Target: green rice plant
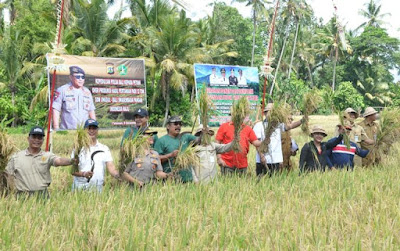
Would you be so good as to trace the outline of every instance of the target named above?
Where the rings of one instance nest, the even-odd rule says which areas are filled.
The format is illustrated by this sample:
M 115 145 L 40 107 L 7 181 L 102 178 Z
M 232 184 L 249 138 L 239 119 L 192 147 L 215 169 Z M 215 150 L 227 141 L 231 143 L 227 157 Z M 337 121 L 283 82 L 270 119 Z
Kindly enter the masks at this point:
M 319 105 L 322 101 L 321 97 L 316 90 L 312 90 L 304 94 L 303 99 L 303 107 L 302 111 L 303 115 L 303 118 L 301 126 L 302 131 L 307 135 L 311 134 L 310 133 L 309 124 L 309 115 L 310 115 L 317 109 Z
M 211 144 L 211 136 L 208 132 L 209 128 L 208 129 L 209 117 L 210 116 L 215 114 L 215 108 L 213 102 L 209 98 L 206 91 L 206 88 L 203 88 L 200 94 L 199 99 L 199 112 L 200 122 L 203 126 L 203 132 L 206 132 L 201 134 L 201 144 L 203 145 L 207 145 Z
M 285 124 L 288 122 L 288 118 L 290 114 L 290 107 L 285 103 L 275 103 L 273 107 L 268 113 L 267 122 L 268 120 L 267 126 L 263 122 L 264 129 L 264 133 L 265 137 L 261 144 L 260 148 L 259 146 L 259 151 L 263 153 L 267 153 L 269 150 L 270 139 L 272 134 L 275 130 L 281 123 Z
M 234 127 L 234 137 L 232 149 L 235 152 L 241 152 L 242 150 L 240 144 L 240 131 L 241 133 L 243 123 L 245 119 L 248 115 L 250 110 L 250 106 L 249 102 L 246 97 L 242 97 L 237 101 L 233 103 L 232 110 L 232 120 Z
M 347 133 L 347 129 L 345 129 L 345 133 L 343 135 L 343 140 L 344 144 L 348 150 L 349 148 L 350 150 L 351 145 L 350 147 L 350 138 L 348 134 Z M 340 120 L 340 125 L 345 128 L 345 120 L 346 116 L 345 112 L 338 111 L 337 114 L 338 112 L 339 122 Z
M 82 124 L 77 127 L 76 133 L 73 144 L 74 153 L 74 157 L 75 161 L 71 169 L 71 173 L 79 172 L 79 166 L 75 163 L 79 163 L 79 154 L 83 151 L 89 152 L 91 141 L 91 139 L 87 131 Z
M 122 146 L 120 150 L 119 167 L 119 171 L 121 175 L 124 171 L 125 171 L 129 164 L 133 162 L 135 158 L 145 156 L 146 152 L 150 150 L 150 144 L 148 141 L 148 136 L 142 135 L 138 133 L 131 140 L 129 137 L 125 139 Z
M 383 110 L 381 114 L 380 123 L 374 148 L 373 148 L 369 154 L 372 156 L 371 159 L 372 164 L 378 164 L 383 156 L 387 155 L 396 142 L 400 140 L 400 109 L 396 107 L 391 108 L 387 108 Z

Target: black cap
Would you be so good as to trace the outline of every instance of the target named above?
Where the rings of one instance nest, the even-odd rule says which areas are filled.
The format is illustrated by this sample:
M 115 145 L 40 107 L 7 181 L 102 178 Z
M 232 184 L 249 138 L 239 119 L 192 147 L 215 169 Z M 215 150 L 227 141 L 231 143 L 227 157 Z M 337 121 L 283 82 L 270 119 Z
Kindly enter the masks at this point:
M 43 128 L 39 126 L 36 126 L 32 128 L 31 129 L 29 133 L 29 135 L 39 135 L 43 136 L 45 135 L 44 130 Z
M 242 72 L 242 69 L 239 69 L 238 72 Z
M 70 71 L 70 75 L 81 73 L 81 74 L 85 75 L 85 73 L 83 69 L 77 66 L 71 66 L 69 67 Z
M 178 116 L 172 116 L 168 118 L 167 123 L 182 122 L 182 119 Z
M 225 68 L 222 68 L 220 71 L 221 73 L 225 73 L 226 72 Z
M 146 109 L 140 108 L 138 109 L 137 109 L 133 112 L 133 116 L 134 116 L 138 115 L 142 117 L 146 117 L 149 116 L 148 111 Z
M 84 128 L 88 128 L 89 126 L 93 126 L 98 127 L 98 122 L 96 120 L 92 119 L 89 119 L 85 121 L 85 123 Z

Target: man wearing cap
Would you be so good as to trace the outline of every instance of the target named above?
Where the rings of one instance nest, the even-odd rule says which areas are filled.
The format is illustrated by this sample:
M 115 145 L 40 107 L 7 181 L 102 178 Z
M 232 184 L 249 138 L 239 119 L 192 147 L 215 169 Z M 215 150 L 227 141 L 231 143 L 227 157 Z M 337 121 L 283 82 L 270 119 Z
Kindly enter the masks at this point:
M 327 153 L 328 158 L 327 159 L 328 166 L 331 168 L 335 168 L 342 169 L 347 168 L 347 170 L 353 170 L 354 166 L 354 156 L 357 155 L 363 158 L 366 157 L 369 152 L 368 150 L 364 150 L 359 147 L 355 142 L 351 141 L 349 143 L 349 148 L 345 143 L 343 139 L 339 144 L 336 145 L 333 149 L 329 149 Z M 351 126 L 345 126 L 347 136 L 349 136 L 352 130 Z M 337 140 L 337 137 L 336 137 L 329 140 L 327 144 L 331 144 Z
M 144 156 L 136 156 L 133 162 L 129 164 L 122 175 L 125 180 L 131 184 L 135 185 L 140 188 L 154 180 L 154 178 L 166 179 L 168 175 L 163 172 L 163 168 L 158 153 L 150 148 L 145 150 Z M 143 132 L 143 136 L 146 137 L 149 144 L 149 146 L 154 144 L 154 135 L 157 135 L 157 131 L 148 129 Z
M 83 149 L 79 154 L 79 171 L 72 173 L 74 177 L 72 189 L 75 190 L 96 190 L 101 193 L 104 182 L 106 168 L 113 177 L 119 179 L 119 174 L 114 165 L 110 150 L 107 146 L 102 144 L 97 140 L 98 132 L 98 121 L 91 119 L 87 119 L 84 126 L 90 138 L 90 146 L 89 151 Z M 71 158 L 74 158 L 76 152 L 72 152 Z
M 75 66 L 70 66 L 70 82 L 58 88 L 54 94 L 53 109 L 53 129 L 76 129 L 80 124 L 85 122 L 89 118 L 96 119 L 95 112 L 95 108 L 92 95 L 88 88 L 84 87 L 85 79 L 85 73 L 82 68 Z M 60 122 L 60 114 L 61 116 L 61 125 Z
M 247 87 L 247 79 L 243 76 L 243 72 L 242 69 L 239 69 L 238 72 L 239 72 L 238 83 L 238 87 Z
M 226 77 L 226 72 L 225 68 L 223 68 L 219 71 L 221 72 L 221 77 L 218 82 L 220 82 L 217 84 L 225 86 L 229 86 L 229 79 L 230 78 Z
M 235 72 L 233 68 L 230 70 L 231 74 L 229 77 L 229 85 L 232 86 L 237 86 L 238 84 L 238 80 L 236 76 L 235 77 Z
M 374 121 L 376 121 L 376 117 L 378 112 L 373 108 L 371 107 L 367 107 L 363 115 L 364 119 L 363 121 L 358 124 L 364 129 L 366 133 L 369 138 L 374 140 L 374 144 L 375 143 L 377 135 L 379 128 L 378 124 Z M 373 144 L 367 144 L 367 142 L 361 142 L 361 148 L 364 149 L 368 150 L 372 150 L 373 146 Z M 367 156 L 366 158 L 362 159 L 362 165 L 365 166 L 369 165 L 371 162 L 371 157 Z
M 47 189 L 51 183 L 50 166 L 67 166 L 73 163 L 73 159 L 59 157 L 52 153 L 42 151 L 41 147 L 43 143 L 45 134 L 43 128 L 36 126 L 30 130 L 27 140 L 29 144 L 28 148 L 14 154 L 8 163 L 6 170 L 7 175 L 13 179 L 17 190 L 17 196 L 22 195 L 22 196 L 27 195 L 27 196 L 36 195 L 40 196 L 44 198 L 50 198 Z
M 343 137 L 344 129 L 343 127 L 339 127 L 339 136 L 333 140 L 329 142 L 322 142 L 323 138 L 327 136 L 326 131 L 320 125 L 316 125 L 312 128 L 310 136 L 313 140 L 305 144 L 301 150 L 299 164 L 300 172 L 309 172 L 318 170 L 321 171 L 325 171 L 328 166 L 327 159 L 328 150 L 330 150 L 342 141 Z
M 268 153 L 261 153 L 257 148 L 256 159 L 256 172 L 257 176 L 262 176 L 268 173 L 270 177 L 271 176 L 280 169 L 280 166 L 283 162 L 282 141 L 281 143 L 282 132 L 291 130 L 300 126 L 303 120 L 301 120 L 288 124 L 280 123 L 275 129 L 270 138 L 270 142 L 268 146 Z M 265 138 L 265 129 L 268 125 L 268 118 L 272 109 L 273 109 L 274 103 L 268 103 L 264 110 L 265 119 L 262 123 L 261 121 L 256 124 L 253 129 L 256 134 L 257 138 L 262 142 Z
M 368 145 L 372 145 L 374 144 L 374 140 L 370 139 L 366 133 L 363 127 L 355 123 L 355 121 L 358 117 L 358 113 L 353 109 L 349 107 L 345 111 L 345 125 L 347 125 L 351 126 L 352 130 L 350 132 L 349 136 L 350 140 L 357 144 L 360 148 L 361 147 L 361 143 Z M 362 158 L 355 154 L 354 159 L 354 165 L 357 166 L 361 166 L 362 164 Z
M 242 124 L 242 129 L 240 133 L 240 141 L 239 141 L 242 151 L 237 153 L 231 151 L 221 154 L 217 154 L 217 164 L 221 167 L 221 171 L 222 175 L 227 175 L 236 174 L 243 175 L 247 172 L 248 162 L 247 157 L 249 150 L 251 144 L 257 147 L 261 145 L 261 142 L 258 140 L 256 135 L 251 127 L 245 124 Z M 221 125 L 218 130 L 215 139 L 216 143 L 223 144 L 228 144 L 234 140 L 234 132 L 235 130 L 233 122 L 226 122 Z
M 167 134 L 162 137 L 158 139 L 154 146 L 155 151 L 157 151 L 160 155 L 160 159 L 165 173 L 169 173 L 173 171 L 175 159 L 178 154 L 179 150 L 184 151 L 191 143 L 197 139 L 194 135 L 187 133 L 181 134 L 182 121 L 179 116 L 172 116 L 168 118 L 166 127 L 167 129 Z M 191 171 L 189 166 L 188 169 L 180 170 L 179 173 L 182 182 L 190 182 L 193 180 Z
M 149 126 L 148 119 L 149 121 L 149 114 L 147 110 L 143 108 L 139 108 L 134 111 L 133 115 L 135 123 L 135 126 L 127 128 L 124 133 L 121 142 L 121 148 L 125 139 L 133 139 L 139 132 L 139 134 L 147 130 Z M 154 137 L 154 144 L 158 139 L 157 134 L 155 134 Z

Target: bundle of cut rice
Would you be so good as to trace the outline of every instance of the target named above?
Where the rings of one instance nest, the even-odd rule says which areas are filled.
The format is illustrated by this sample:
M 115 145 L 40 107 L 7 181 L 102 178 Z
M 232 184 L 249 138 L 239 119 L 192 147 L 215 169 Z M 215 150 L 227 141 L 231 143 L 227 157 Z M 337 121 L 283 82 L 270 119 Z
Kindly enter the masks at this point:
M 271 110 L 269 111 L 267 119 L 268 122 L 266 126 L 264 124 L 264 133 L 265 137 L 260 147 L 259 146 L 259 151 L 263 153 L 267 153 L 269 149 L 270 139 L 272 134 L 279 125 L 279 124 L 284 123 L 282 124 L 287 124 L 287 120 L 290 114 L 290 109 L 288 105 L 286 104 L 275 103 Z
M 183 150 L 180 148 L 174 164 L 173 173 L 176 174 L 181 170 L 186 169 L 193 167 L 198 167 L 200 166 L 200 162 L 199 158 L 196 154 L 195 148 L 190 145 L 185 149 Z
M 215 108 L 213 102 L 209 98 L 206 91 L 206 88 L 203 88 L 200 94 L 199 99 L 199 112 L 200 122 L 203 126 L 203 130 L 204 132 L 208 132 L 209 115 L 210 116 L 216 114 L 215 112 Z M 211 137 L 209 133 L 202 133 L 201 136 L 201 144 L 204 145 L 209 145 L 211 142 Z
M 11 139 L 8 135 L 6 129 L 6 125 L 12 120 L 8 121 L 7 122 L 5 117 L 1 122 L 0 125 L 0 197 L 3 192 L 3 190 L 8 190 L 12 188 L 13 186 L 13 181 L 11 178 L 7 179 L 7 176 L 5 172 L 5 169 L 11 157 L 17 149 Z
M 303 114 L 303 118 L 301 128 L 303 132 L 307 135 L 311 134 L 310 133 L 309 124 L 309 115 L 311 115 L 318 107 L 322 100 L 322 99 L 316 90 L 312 90 L 304 94 L 303 99 L 303 108 L 302 112 Z
M 400 109 L 396 107 L 392 108 L 387 108 L 383 110 L 381 114 L 380 123 L 374 148 L 373 148 L 369 154 L 372 162 L 371 164 L 378 164 L 381 159 L 381 156 L 388 154 L 391 148 L 393 147 L 394 143 L 400 141 Z
M 232 149 L 235 152 L 241 152 L 242 150 L 240 144 L 240 131 L 241 133 L 243 123 L 245 119 L 248 115 L 250 110 L 250 105 L 246 97 L 242 97 L 237 101 L 233 103 L 232 110 L 232 120 L 234 127 L 234 137 Z
M 79 162 L 79 154 L 83 151 L 89 152 L 91 139 L 86 129 L 84 129 L 83 125 L 79 125 L 81 126 L 78 126 L 74 140 L 74 157 L 75 161 L 71 169 L 71 173 L 79 172 L 79 169 L 78 164 L 74 164 Z
M 346 129 L 345 132 L 343 135 L 343 140 L 344 144 L 348 150 L 349 148 L 350 150 L 351 145 L 350 147 L 350 141 L 349 134 L 348 136 Z M 340 123 L 341 126 L 344 127 L 346 126 L 344 118 L 345 119 L 346 117 L 346 113 L 344 112 L 340 112 L 339 110 L 338 115 Z
M 133 162 L 135 158 L 141 157 L 145 156 L 146 152 L 146 151 L 150 150 L 150 144 L 148 141 L 148 137 L 137 133 L 133 139 L 128 139 L 130 138 L 125 139 L 120 151 L 119 168 L 120 175 L 121 174 L 125 171 L 129 164 Z

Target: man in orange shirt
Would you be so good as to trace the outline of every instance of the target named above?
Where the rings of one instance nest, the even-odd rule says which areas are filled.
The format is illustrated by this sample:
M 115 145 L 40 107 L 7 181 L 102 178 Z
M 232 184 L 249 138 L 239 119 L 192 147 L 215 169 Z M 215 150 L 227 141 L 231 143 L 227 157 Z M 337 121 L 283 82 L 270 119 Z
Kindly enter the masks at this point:
M 236 153 L 233 151 L 217 155 L 217 164 L 221 167 L 221 171 L 223 175 L 235 173 L 242 175 L 242 174 L 246 173 L 248 165 L 247 159 L 247 155 L 249 151 L 250 143 L 256 147 L 258 147 L 261 145 L 261 141 L 258 140 L 253 130 L 250 126 L 243 124 L 242 126 L 242 130 L 240 134 L 240 144 L 243 152 Z M 226 144 L 231 142 L 234 138 L 234 127 L 233 122 L 227 122 L 222 124 L 218 130 L 216 137 L 216 142 L 222 144 Z

